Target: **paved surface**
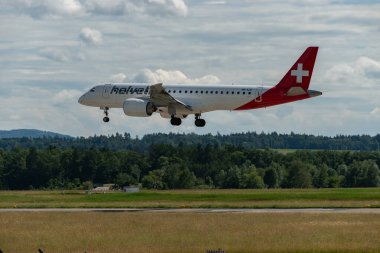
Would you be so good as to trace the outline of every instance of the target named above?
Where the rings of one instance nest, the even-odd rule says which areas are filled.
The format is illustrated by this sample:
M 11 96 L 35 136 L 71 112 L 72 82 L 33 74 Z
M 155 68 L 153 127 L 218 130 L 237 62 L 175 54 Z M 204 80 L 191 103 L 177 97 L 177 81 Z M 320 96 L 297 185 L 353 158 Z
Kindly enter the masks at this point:
M 108 213 L 117 212 L 121 212 L 132 213 L 136 212 L 161 213 L 367 213 L 380 214 L 380 208 L 313 208 L 291 209 L 271 209 L 267 208 L 261 209 L 216 209 L 212 208 L 208 209 L 191 208 L 175 209 L 165 209 L 143 208 L 76 208 L 43 208 L 39 209 L 31 208 L 13 208 L 1 209 L 0 207 L 0 213 L 9 212 L 110 212 Z

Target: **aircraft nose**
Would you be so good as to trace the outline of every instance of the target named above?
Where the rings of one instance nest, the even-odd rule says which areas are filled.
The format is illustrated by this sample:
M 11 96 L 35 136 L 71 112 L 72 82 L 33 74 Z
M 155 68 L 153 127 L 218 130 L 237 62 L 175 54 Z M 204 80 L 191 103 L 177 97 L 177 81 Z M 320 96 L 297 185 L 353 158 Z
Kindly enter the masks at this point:
M 82 104 L 83 106 L 85 95 L 83 95 L 78 99 L 78 103 Z

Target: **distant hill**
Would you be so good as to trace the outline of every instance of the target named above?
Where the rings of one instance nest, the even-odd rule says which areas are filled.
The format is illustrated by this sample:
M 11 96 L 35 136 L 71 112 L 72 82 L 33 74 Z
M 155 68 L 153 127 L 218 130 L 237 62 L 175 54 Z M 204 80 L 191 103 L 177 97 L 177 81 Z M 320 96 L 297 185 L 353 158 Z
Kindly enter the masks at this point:
M 24 138 L 22 137 L 31 138 L 41 138 L 45 137 L 64 138 L 72 138 L 71 136 L 67 135 L 65 135 L 53 132 L 37 130 L 35 129 L 16 129 L 14 130 L 0 130 L 0 139 L 13 138 Z

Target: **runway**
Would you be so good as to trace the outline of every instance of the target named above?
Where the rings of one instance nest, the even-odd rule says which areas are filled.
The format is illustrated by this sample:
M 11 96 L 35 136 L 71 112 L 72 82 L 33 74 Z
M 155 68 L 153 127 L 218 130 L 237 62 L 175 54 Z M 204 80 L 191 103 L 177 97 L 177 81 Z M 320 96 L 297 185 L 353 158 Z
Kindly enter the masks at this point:
M 123 212 L 128 213 L 343 213 L 363 213 L 380 214 L 380 208 L 311 208 L 289 209 L 272 208 L 254 209 L 233 209 L 223 208 L 219 209 L 213 208 L 177 208 L 173 209 L 147 208 L 7 208 L 1 209 L 0 207 L 0 213 L 13 212 L 94 212 L 117 213 Z

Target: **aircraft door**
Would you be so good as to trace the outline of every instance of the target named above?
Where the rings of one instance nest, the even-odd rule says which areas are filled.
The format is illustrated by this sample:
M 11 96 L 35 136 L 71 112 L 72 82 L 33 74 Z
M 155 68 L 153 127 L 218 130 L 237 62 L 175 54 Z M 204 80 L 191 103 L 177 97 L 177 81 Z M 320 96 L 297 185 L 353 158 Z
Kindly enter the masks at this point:
M 103 89 L 103 94 L 102 94 L 104 98 L 109 98 L 110 94 L 110 91 L 112 87 L 109 85 L 105 85 Z
M 263 88 L 261 87 L 259 87 L 255 89 L 256 99 L 255 97 L 255 102 L 262 102 L 262 98 Z

